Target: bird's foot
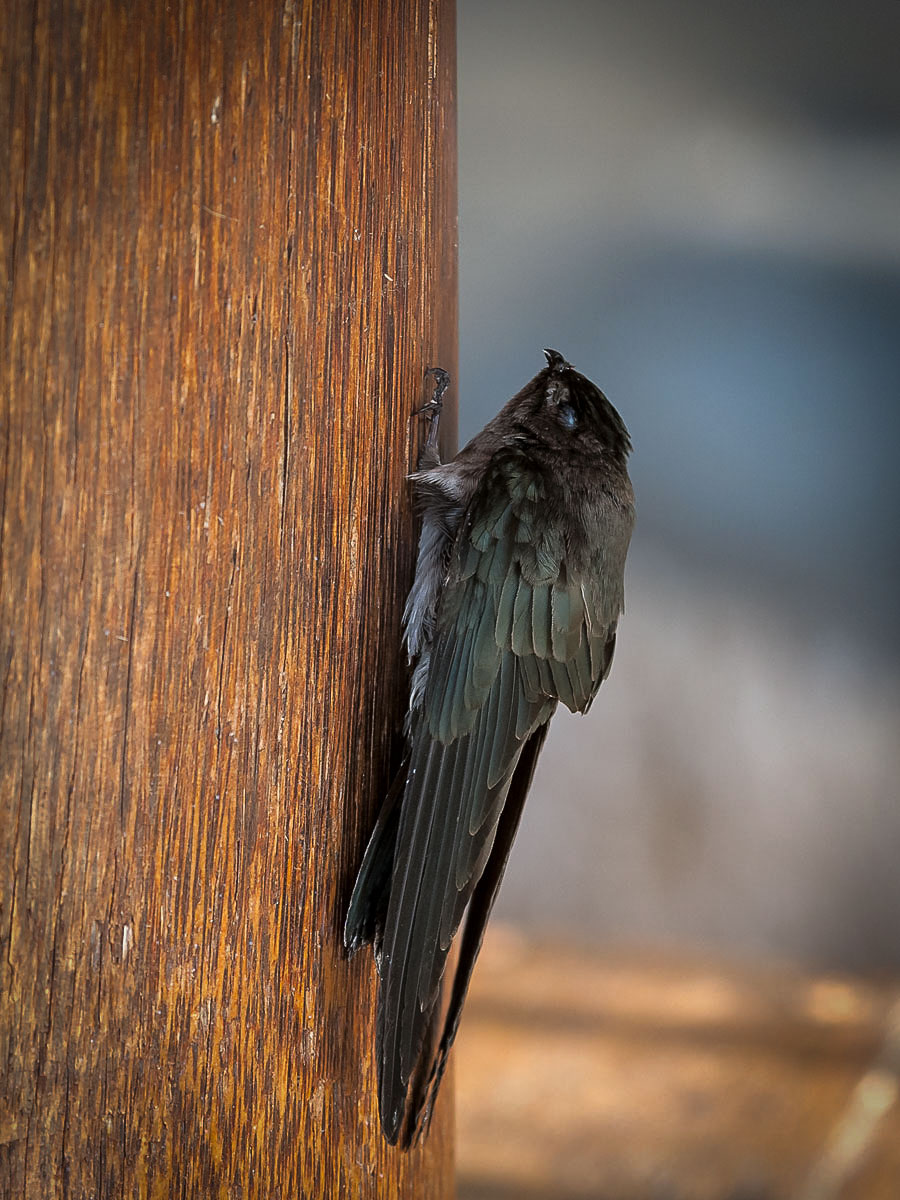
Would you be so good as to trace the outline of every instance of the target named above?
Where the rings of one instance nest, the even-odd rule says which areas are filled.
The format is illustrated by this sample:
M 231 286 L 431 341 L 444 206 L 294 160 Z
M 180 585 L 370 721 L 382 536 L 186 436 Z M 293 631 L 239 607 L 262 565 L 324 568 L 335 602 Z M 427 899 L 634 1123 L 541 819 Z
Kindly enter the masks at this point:
M 426 377 L 433 376 L 435 381 L 431 399 L 414 414 L 418 416 L 425 415 L 429 423 L 428 431 L 419 462 L 419 470 L 439 465 L 438 438 L 440 417 L 443 406 L 443 397 L 451 381 L 450 373 L 439 367 L 430 367 L 425 371 Z

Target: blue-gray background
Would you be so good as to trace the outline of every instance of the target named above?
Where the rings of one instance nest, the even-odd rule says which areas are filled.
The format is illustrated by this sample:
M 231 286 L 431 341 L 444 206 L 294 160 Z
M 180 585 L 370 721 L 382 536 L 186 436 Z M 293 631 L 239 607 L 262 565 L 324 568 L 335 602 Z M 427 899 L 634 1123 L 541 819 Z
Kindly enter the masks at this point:
M 632 431 L 639 518 L 627 579 L 628 598 L 615 667 L 588 718 L 556 717 L 497 912 L 541 930 L 609 943 L 672 944 L 846 966 L 900 966 L 900 534 L 900 4 L 663 0 L 538 4 L 459 0 L 461 436 L 464 441 L 542 365 L 541 347 L 555 346 L 608 393 Z

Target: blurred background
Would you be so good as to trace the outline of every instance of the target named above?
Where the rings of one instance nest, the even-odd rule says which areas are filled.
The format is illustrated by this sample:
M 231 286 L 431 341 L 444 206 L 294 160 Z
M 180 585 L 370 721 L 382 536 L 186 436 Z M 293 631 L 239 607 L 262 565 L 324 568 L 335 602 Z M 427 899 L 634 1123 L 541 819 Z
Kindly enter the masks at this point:
M 552 976 L 554 947 L 580 945 L 603 972 L 635 953 L 704 973 L 718 963 L 714 994 L 771 996 L 769 984 L 727 971 L 782 971 L 812 987 L 840 978 L 845 989 L 900 977 L 900 531 L 900 5 L 894 2 L 632 0 L 628 3 L 458 0 L 461 320 L 460 433 L 465 441 L 543 365 L 542 347 L 555 346 L 605 390 L 631 429 L 638 522 L 626 577 L 627 606 L 612 674 L 587 718 L 556 716 L 496 909 L 495 967 L 511 946 L 537 945 Z M 626 1183 L 534 1193 L 543 1195 L 664 1196 L 800 1195 L 803 1161 L 779 1177 L 760 1150 L 742 1173 L 732 1164 L 709 1183 Z M 858 1053 L 803 1154 L 826 1142 L 868 1060 L 885 1046 L 888 992 Z M 461 1137 L 462 1195 L 506 1196 L 501 1183 L 467 1166 Z M 474 1023 L 490 979 L 503 981 L 488 959 L 473 996 Z M 899 1161 L 886 1197 L 900 1197 Z M 460 1091 L 466 1097 L 465 1049 L 460 1049 Z M 797 1019 L 819 1019 L 798 1000 Z

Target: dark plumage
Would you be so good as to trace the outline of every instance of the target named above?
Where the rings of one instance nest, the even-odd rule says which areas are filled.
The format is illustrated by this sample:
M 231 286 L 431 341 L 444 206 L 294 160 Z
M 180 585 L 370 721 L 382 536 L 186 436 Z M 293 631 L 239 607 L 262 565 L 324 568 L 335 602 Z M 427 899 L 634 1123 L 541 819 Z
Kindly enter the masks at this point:
M 413 476 L 423 520 L 415 579 L 405 609 L 405 636 L 413 668 L 405 761 L 391 788 L 364 857 L 348 910 L 344 936 L 349 952 L 373 942 L 379 977 L 376 1043 L 381 1121 L 387 1141 L 409 1143 L 429 1119 L 487 920 L 510 850 L 540 747 L 558 702 L 584 713 L 609 671 L 623 602 L 623 570 L 634 519 L 633 495 L 625 464 L 631 446 L 624 423 L 602 392 L 554 351 L 546 351 L 548 365 L 448 464 L 439 464 L 436 433 L 441 399 L 449 377 L 437 370 L 432 421 L 419 469 Z M 440 984 L 449 949 L 468 906 L 449 1003 L 438 1040 Z

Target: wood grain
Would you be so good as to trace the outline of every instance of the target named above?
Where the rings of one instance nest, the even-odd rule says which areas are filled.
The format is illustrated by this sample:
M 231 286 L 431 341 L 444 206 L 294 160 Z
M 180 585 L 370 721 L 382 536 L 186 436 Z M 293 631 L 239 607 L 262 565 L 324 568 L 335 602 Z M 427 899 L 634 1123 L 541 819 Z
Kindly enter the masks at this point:
M 406 673 L 399 652 L 399 618 L 414 553 L 414 523 L 404 476 L 416 450 L 408 425 L 430 363 L 456 370 L 455 21 L 452 0 L 289 0 L 103 4 L 88 0 L 16 0 L 3 23 L 0 258 L 4 287 L 0 669 L 0 1195 L 7 1197 L 447 1197 L 452 1195 L 452 1093 L 446 1088 L 428 1144 L 408 1156 L 385 1146 L 377 1120 L 372 1052 L 374 978 L 369 954 L 347 964 L 339 949 L 341 910 L 386 781 Z

